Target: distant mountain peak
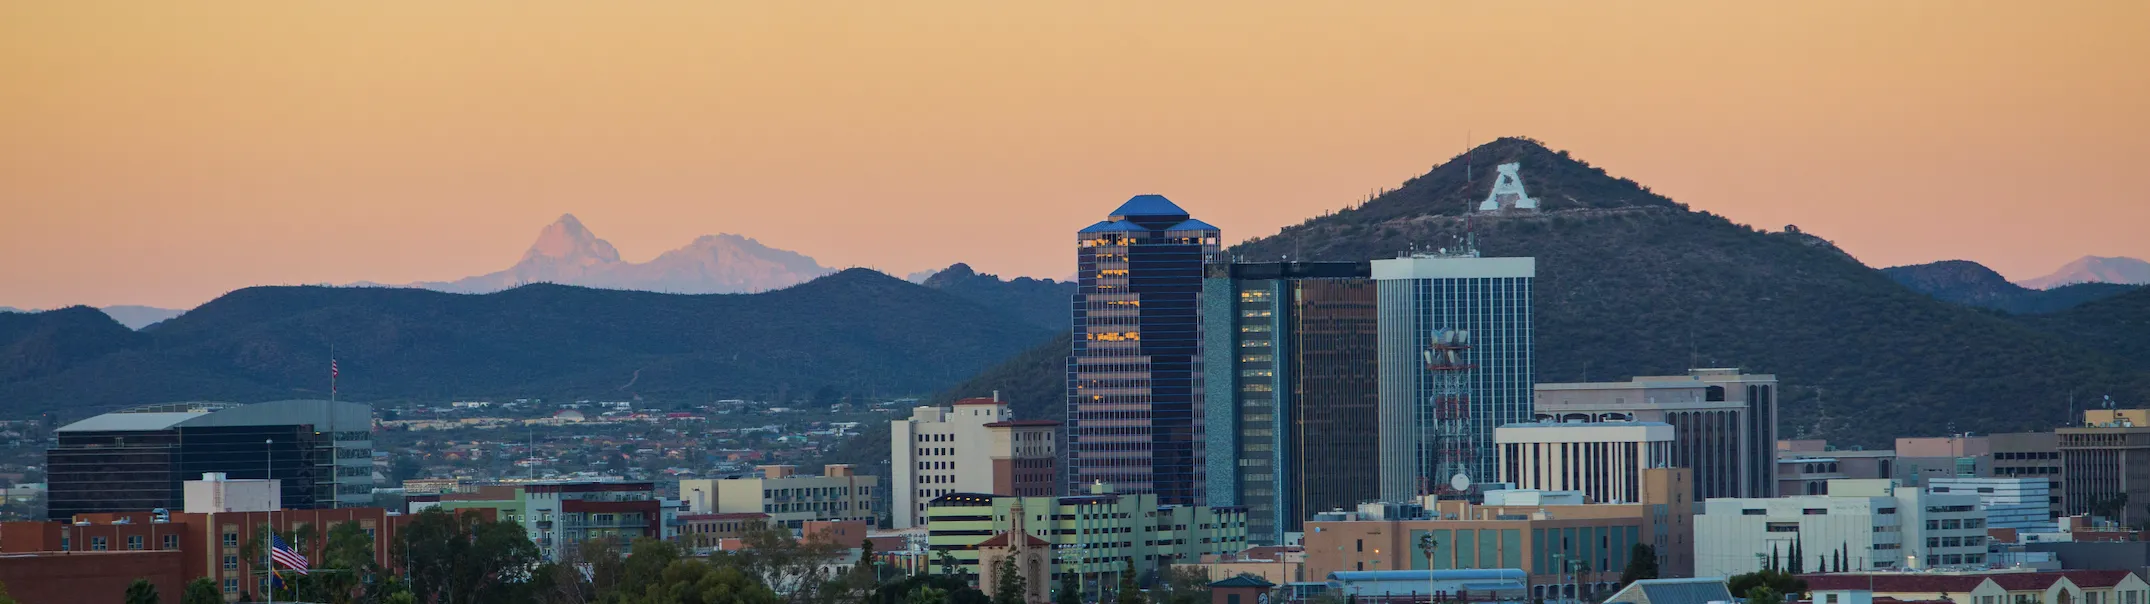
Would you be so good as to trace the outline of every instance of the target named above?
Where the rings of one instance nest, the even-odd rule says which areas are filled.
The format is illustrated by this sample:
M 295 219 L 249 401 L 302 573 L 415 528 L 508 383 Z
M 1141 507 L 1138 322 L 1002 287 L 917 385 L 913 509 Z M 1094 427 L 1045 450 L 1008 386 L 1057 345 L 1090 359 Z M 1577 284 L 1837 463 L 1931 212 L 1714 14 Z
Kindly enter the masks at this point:
M 621 262 L 616 249 L 608 242 L 596 236 L 571 214 L 564 214 L 541 231 L 538 238 L 524 255 L 524 262 L 541 259 L 569 260 L 571 265 L 588 266 Z
M 2035 289 L 2047 289 L 2079 283 L 2109 283 L 2133 285 L 2150 284 L 2150 262 L 2130 257 L 2107 257 L 2090 255 L 2082 257 L 2063 266 L 2051 274 L 2022 281 L 2020 285 Z
M 464 293 L 490 293 L 529 283 L 549 282 L 598 288 L 698 294 L 717 293 L 744 293 L 774 290 L 801 283 L 831 272 L 809 256 L 767 246 L 752 238 L 728 233 L 699 236 L 689 244 L 642 263 L 624 262 L 612 244 L 596 235 L 572 214 L 564 214 L 541 230 L 538 237 L 517 264 L 503 271 L 441 283 L 418 283 L 418 287 Z

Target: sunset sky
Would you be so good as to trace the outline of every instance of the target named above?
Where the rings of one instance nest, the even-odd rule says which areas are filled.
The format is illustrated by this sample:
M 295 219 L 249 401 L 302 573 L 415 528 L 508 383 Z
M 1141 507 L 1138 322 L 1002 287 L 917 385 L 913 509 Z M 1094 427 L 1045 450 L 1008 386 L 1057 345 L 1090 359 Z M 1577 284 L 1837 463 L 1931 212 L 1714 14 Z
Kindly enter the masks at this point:
M 2150 257 L 2150 2 L 1537 3 L 1525 2 L 709 2 L 0 2 L 0 306 L 147 304 L 185 308 L 249 284 L 445 280 L 506 268 L 553 218 L 570 211 L 636 262 L 709 233 L 738 232 L 837 266 L 867 266 L 898 274 L 963 260 L 986 272 L 1062 278 L 1072 272 L 1072 233 L 1134 193 L 1164 193 L 1237 240 L 1263 235 L 1409 179 L 1473 143 L 1505 135 L 1532 136 L 1695 207 L 1774 229 L 1797 223 L 1877 267 L 1965 257 L 2017 278 L 2040 275 L 2084 254 Z

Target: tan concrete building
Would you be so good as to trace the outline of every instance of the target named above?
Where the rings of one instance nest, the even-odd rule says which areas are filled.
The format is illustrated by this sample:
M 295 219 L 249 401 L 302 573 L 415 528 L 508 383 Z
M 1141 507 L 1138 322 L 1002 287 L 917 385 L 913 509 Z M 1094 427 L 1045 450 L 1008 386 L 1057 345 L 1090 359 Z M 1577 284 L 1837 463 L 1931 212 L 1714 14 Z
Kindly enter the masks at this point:
M 2047 480 L 2050 494 L 2049 513 L 2051 518 L 2057 519 L 2063 516 L 2062 496 L 2064 492 L 2063 468 L 2058 443 L 2058 435 L 2054 432 L 1992 434 L 1988 437 L 1992 455 L 1990 472 L 1994 478 L 2041 478 Z
M 1522 505 L 1475 505 L 1462 501 L 1436 501 L 1424 518 L 1366 518 L 1389 513 L 1374 505 L 1361 507 L 1369 514 L 1323 514 L 1306 524 L 1304 577 L 1325 577 L 1335 571 L 1483 569 L 1521 569 L 1528 574 L 1532 597 L 1611 593 L 1636 544 L 1652 546 L 1663 577 L 1690 576 L 1693 568 L 1692 472 L 1684 468 L 1656 468 L 1644 471 L 1639 502 L 1619 504 L 1538 504 L 1539 497 L 1517 497 Z M 1508 493 L 1532 494 L 1526 491 L 1488 492 L 1488 502 L 1505 501 Z M 1427 536 L 1432 538 L 1431 558 L 1420 547 Z M 1570 572 L 1576 560 L 1583 566 L 1580 573 Z
M 879 477 L 857 474 L 850 464 L 829 464 L 820 476 L 799 474 L 795 465 L 769 465 L 757 467 L 757 476 L 727 479 L 693 479 L 680 481 L 680 496 L 688 505 L 690 514 L 733 513 L 766 513 L 773 525 L 800 530 L 808 520 L 857 520 L 871 527 L 878 525 L 872 505 L 874 490 L 878 487 Z
M 923 525 L 930 500 L 951 493 L 981 493 L 1032 497 L 1057 495 L 1058 483 L 1056 477 L 1060 424 L 1050 420 L 1014 420 L 1007 404 L 996 397 L 961 399 L 949 407 L 923 406 L 914 408 L 911 416 L 891 422 L 891 521 L 894 529 Z
M 1675 437 L 1671 449 L 1671 465 L 1695 470 L 1692 498 L 1731 497 L 1775 497 L 1778 423 L 1777 381 L 1773 375 L 1741 373 L 1738 369 L 1693 369 L 1685 376 L 1642 376 L 1623 382 L 1548 383 L 1535 385 L 1535 413 L 1539 420 L 1663 422 L 1674 426 Z
M 2150 520 L 2141 505 L 2150 501 L 2150 422 L 2144 421 L 2150 410 L 2086 410 L 2084 426 L 2059 428 L 2055 432 L 2062 470 L 2062 506 L 2065 515 L 2089 514 L 2109 517 L 2123 524 L 2132 524 Z

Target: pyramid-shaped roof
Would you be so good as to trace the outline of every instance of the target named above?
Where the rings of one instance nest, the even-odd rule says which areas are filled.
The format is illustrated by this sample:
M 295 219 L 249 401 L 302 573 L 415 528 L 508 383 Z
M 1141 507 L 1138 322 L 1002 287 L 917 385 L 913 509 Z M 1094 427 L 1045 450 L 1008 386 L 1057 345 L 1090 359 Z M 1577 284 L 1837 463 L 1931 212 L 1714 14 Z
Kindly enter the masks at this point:
M 1083 229 L 1078 233 L 1132 232 L 1145 232 L 1149 230 L 1133 222 L 1123 221 L 1103 221 Z
M 1110 213 L 1110 217 L 1116 220 L 1133 217 L 1186 217 L 1190 214 L 1162 195 L 1146 194 L 1134 196 Z
M 1166 229 L 1168 231 L 1219 231 L 1220 229 L 1205 222 L 1191 218 Z

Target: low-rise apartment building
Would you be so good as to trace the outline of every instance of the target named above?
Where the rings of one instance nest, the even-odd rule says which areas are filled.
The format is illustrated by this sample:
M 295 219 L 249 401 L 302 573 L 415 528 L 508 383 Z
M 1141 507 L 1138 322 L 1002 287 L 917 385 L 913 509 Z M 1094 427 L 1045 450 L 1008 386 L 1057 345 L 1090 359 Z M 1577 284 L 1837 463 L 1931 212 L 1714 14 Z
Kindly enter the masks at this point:
M 793 465 L 758 465 L 754 476 L 725 479 L 693 479 L 680 481 L 680 496 L 687 504 L 689 513 L 766 513 L 774 525 L 800 530 L 806 522 L 821 520 L 856 520 L 877 527 L 877 517 L 873 505 L 879 477 L 858 474 L 849 464 L 829 464 L 820 476 L 799 474 Z
M 936 557 L 944 551 L 956 560 L 963 575 L 977 576 L 978 545 L 1013 528 L 1009 514 L 1019 500 L 1027 516 L 1025 530 L 1052 545 L 1056 582 L 1061 572 L 1079 572 L 1086 584 L 1114 585 L 1127 561 L 1142 573 L 1174 564 L 1199 562 L 1206 556 L 1219 556 L 1239 552 L 1247 547 L 1245 510 L 1235 507 L 1160 506 L 1156 494 L 1120 494 L 1098 484 L 1089 495 L 1061 497 L 1020 497 L 962 493 L 941 496 L 929 503 L 928 545 Z
M 1700 576 L 1731 576 L 1769 567 L 1808 571 L 1956 567 L 1985 565 L 1986 547 L 1985 515 L 1975 494 L 1932 494 L 1885 479 L 1843 479 L 1830 481 L 1827 495 L 1806 495 L 1770 499 L 1736 498 L 1709 499 L 1695 521 L 1695 572 Z

